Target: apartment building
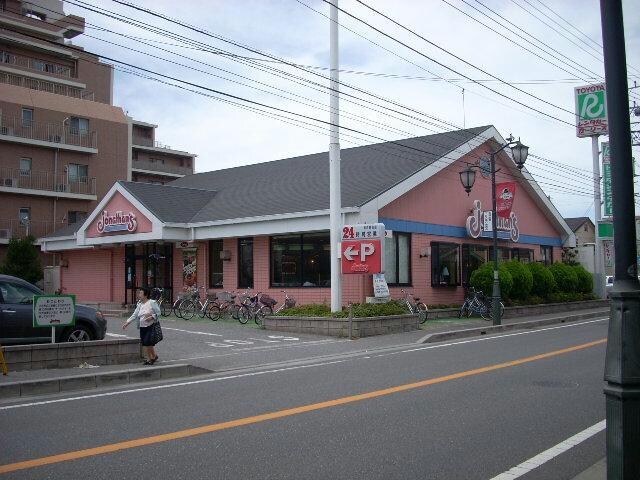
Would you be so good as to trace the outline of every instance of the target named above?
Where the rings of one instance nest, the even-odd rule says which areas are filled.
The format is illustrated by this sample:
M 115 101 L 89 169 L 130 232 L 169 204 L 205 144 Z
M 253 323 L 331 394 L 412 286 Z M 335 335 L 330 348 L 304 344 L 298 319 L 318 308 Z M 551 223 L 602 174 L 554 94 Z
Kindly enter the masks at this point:
M 156 124 L 135 121 L 126 115 L 122 108 L 113 105 L 114 71 L 112 66 L 72 44 L 71 40 L 84 32 L 84 18 L 64 14 L 62 2 L 57 0 L 0 0 L 0 260 L 10 238 L 31 235 L 37 238 L 48 235 L 65 226 L 84 220 L 115 182 L 122 180 L 164 183 L 194 172 L 195 155 L 165 146 L 155 139 Z

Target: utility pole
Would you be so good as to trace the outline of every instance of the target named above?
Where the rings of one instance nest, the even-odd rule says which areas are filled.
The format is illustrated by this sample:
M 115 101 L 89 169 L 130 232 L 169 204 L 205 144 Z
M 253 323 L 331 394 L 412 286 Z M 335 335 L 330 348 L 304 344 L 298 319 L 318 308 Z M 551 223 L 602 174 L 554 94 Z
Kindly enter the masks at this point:
M 330 136 L 329 154 L 330 172 L 330 226 L 331 274 L 331 312 L 341 312 L 342 302 L 340 245 L 341 231 L 341 182 L 339 128 L 339 55 L 338 30 L 338 0 L 334 0 L 330 8 Z
M 607 430 L 606 437 L 607 463 L 607 479 L 612 480 L 628 480 L 640 478 L 640 288 L 637 275 L 636 242 L 634 208 L 634 192 L 626 62 L 625 43 L 621 0 L 600 0 L 609 128 L 609 136 L 612 161 L 612 179 L 615 264 L 615 276 L 611 294 L 611 309 L 605 365 L 605 385 Z

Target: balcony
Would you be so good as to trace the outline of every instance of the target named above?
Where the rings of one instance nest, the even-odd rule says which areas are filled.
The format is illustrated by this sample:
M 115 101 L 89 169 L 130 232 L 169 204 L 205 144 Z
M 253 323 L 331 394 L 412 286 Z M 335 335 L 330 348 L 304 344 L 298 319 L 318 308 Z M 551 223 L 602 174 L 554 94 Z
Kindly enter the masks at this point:
M 49 221 L 37 221 L 31 220 L 27 222 L 24 222 L 17 219 L 6 219 L 0 218 L 0 244 L 6 244 L 13 238 L 21 239 L 31 235 L 36 238 L 47 236 L 54 232 L 55 228 L 54 223 Z
M 5 1 L 0 4 L 0 25 L 7 26 L 24 31 L 36 33 L 49 36 L 56 38 L 72 38 L 84 32 L 85 24 L 84 18 L 73 15 L 65 15 L 62 13 L 50 15 L 48 17 L 57 17 L 56 21 L 45 21 L 39 18 L 34 18 L 26 12 L 14 8 L 10 9 L 6 7 Z
M 177 155 L 187 157 L 194 157 L 196 156 L 185 151 L 175 150 L 170 146 L 146 137 L 140 137 L 134 135 L 132 139 L 132 143 L 133 147 L 148 151 L 155 152 L 159 152 Z
M 0 141 L 24 144 L 93 154 L 98 153 L 97 146 L 97 133 L 79 130 L 72 128 L 67 124 L 59 123 L 43 123 L 31 121 L 23 121 L 20 117 L 1 115 L 0 120 Z
M 189 167 L 181 167 L 177 165 L 169 165 L 157 162 L 138 160 L 133 160 L 132 165 L 132 170 L 141 173 L 148 173 L 158 175 L 162 175 L 177 178 L 184 177 L 182 176 L 193 174 L 193 168 Z
M 12 66 L 31 70 L 35 72 L 39 72 L 58 77 L 70 79 L 75 77 L 74 70 L 70 67 L 54 63 L 48 62 L 35 58 L 20 55 L 16 55 L 8 52 L 0 51 L 0 63 Z
M 95 96 L 93 92 L 87 92 L 85 89 L 64 84 L 56 83 L 44 80 L 36 79 L 5 72 L 0 72 L 0 83 L 12 85 L 55 94 L 62 95 L 78 99 L 94 101 Z
M 96 178 L 84 177 L 74 179 L 70 179 L 66 173 L 40 172 L 25 172 L 15 168 L 0 167 L 0 192 L 52 197 L 96 201 Z

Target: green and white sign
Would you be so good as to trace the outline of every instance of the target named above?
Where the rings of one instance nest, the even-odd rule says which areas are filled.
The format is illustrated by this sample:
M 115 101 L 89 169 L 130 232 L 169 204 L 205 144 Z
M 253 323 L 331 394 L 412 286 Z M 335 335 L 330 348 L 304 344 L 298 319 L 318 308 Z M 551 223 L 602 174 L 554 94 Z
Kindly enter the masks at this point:
M 585 137 L 603 135 L 608 135 L 608 127 L 606 97 L 606 87 L 604 83 L 601 84 L 584 86 L 575 88 L 574 92 L 575 96 L 576 118 L 576 131 L 577 137 Z
M 47 327 L 70 326 L 75 325 L 75 295 L 43 295 L 41 296 L 34 296 L 33 311 L 33 327 Z
M 603 160 L 602 158 L 603 184 L 604 210 L 604 216 L 612 216 L 612 198 L 611 175 L 611 160 L 609 142 L 602 142 L 602 152 Z

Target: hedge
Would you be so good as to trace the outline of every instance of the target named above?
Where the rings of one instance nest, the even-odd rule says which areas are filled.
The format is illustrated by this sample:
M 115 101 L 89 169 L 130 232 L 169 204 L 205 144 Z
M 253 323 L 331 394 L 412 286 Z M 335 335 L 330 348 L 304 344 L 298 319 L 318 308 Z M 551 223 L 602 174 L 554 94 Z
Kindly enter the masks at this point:
M 578 291 L 578 275 L 573 267 L 559 262 L 552 264 L 549 268 L 556 282 L 558 291 L 564 293 L 574 293 Z
M 481 290 L 486 296 L 491 296 L 493 289 L 493 263 L 489 262 L 477 269 L 471 274 L 470 281 L 470 285 L 477 290 Z M 510 272 L 503 262 L 499 266 L 499 273 L 501 296 L 507 298 L 508 298 L 512 290 L 514 282 Z
M 526 268 L 524 264 L 517 260 L 512 260 L 504 264 L 504 265 L 511 275 L 513 280 L 513 285 L 510 297 L 517 300 L 521 300 L 525 299 L 530 295 L 533 285 L 533 277 L 530 271 Z
M 525 265 L 526 267 L 532 275 L 532 284 L 531 295 L 542 298 L 546 298 L 558 289 L 554 276 L 548 268 L 539 263 L 532 262 Z
M 580 264 L 571 266 L 576 273 L 578 278 L 577 291 L 585 294 L 592 293 L 593 289 L 593 276 Z

